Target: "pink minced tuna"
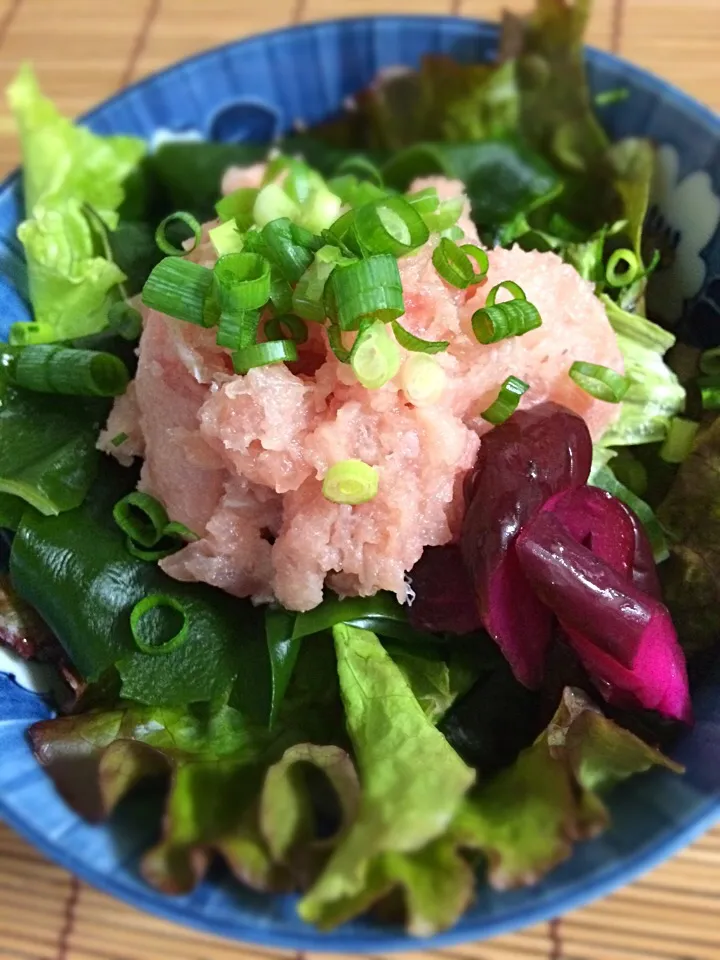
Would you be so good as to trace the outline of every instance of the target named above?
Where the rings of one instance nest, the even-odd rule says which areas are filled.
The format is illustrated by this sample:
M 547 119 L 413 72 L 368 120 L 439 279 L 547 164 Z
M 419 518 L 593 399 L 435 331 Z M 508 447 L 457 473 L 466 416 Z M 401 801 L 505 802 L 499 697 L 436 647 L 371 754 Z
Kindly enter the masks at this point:
M 592 361 L 622 372 L 623 360 L 603 308 L 588 283 L 554 254 L 500 249 L 489 251 L 490 268 L 486 282 L 467 291 L 448 286 L 433 269 L 431 244 L 399 262 L 406 308 L 403 326 L 424 338 L 450 340 L 449 351 L 435 356 L 446 372 L 446 390 L 432 406 L 413 406 L 402 391 L 403 372 L 380 389 L 369 391 L 358 384 L 350 367 L 337 362 L 320 327 L 313 325 L 297 364 L 260 367 L 241 377 L 233 374 L 228 352 L 215 346 L 214 333 L 150 311 L 146 313 L 136 378 L 127 396 L 119 399 L 99 444 L 117 457 L 144 456 L 140 487 L 162 500 L 171 518 L 189 525 L 201 538 L 160 563 L 168 574 L 179 579 L 204 581 L 259 603 L 275 598 L 290 610 L 306 611 L 320 603 L 326 585 L 343 595 L 368 595 L 389 589 L 403 602 L 412 597 L 407 575 L 427 545 L 445 544 L 456 536 L 462 515 L 461 482 L 474 461 L 487 423 L 479 417 L 511 373 L 532 385 L 521 401 L 524 407 L 552 398 L 584 416 L 596 440 L 617 416 L 617 407 L 590 398 L 567 376 L 573 360 Z M 471 331 L 471 314 L 483 305 L 489 289 L 501 280 L 514 280 L 542 314 L 541 328 L 489 347 L 478 344 Z M 355 457 L 377 468 L 380 489 L 372 501 L 356 506 L 334 504 L 322 497 L 322 478 L 333 463 Z M 424 180 L 418 187 L 433 183 L 443 195 L 462 190 L 460 184 Z M 478 241 L 466 210 L 460 222 L 469 240 Z M 108 441 L 120 431 L 129 437 L 118 449 Z M 208 246 L 204 243 L 200 258 L 207 263 Z M 240 177 L 227 175 L 228 189 Z

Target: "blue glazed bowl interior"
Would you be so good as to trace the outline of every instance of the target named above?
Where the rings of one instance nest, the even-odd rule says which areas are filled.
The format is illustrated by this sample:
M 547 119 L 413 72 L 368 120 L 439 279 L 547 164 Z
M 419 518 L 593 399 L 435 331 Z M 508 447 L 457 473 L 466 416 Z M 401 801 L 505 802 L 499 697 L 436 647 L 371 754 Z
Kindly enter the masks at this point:
M 463 60 L 486 60 L 496 53 L 496 28 L 454 18 L 388 17 L 313 24 L 243 40 L 179 64 L 115 96 L 86 119 L 100 133 L 131 133 L 156 142 L 168 138 L 265 139 L 301 120 L 311 125 L 338 110 L 347 96 L 366 85 L 381 67 L 399 64 L 417 65 L 424 52 L 446 53 Z M 414 945 L 402 931 L 360 920 L 324 936 L 297 919 L 292 898 L 255 895 L 219 873 L 189 896 L 173 899 L 149 889 L 137 873 L 137 855 L 150 841 L 158 819 L 149 799 L 133 801 L 109 827 L 90 827 L 65 807 L 32 757 L 24 736 L 28 725 L 51 715 L 48 703 L 0 671 L 0 817 L 50 857 L 94 885 L 138 907 L 216 934 L 271 946 L 361 952 L 407 949 Z M 422 946 L 489 937 L 558 914 L 605 893 L 673 853 L 720 818 L 720 667 L 718 663 L 694 698 L 698 723 L 675 752 L 688 771 L 684 778 L 658 772 L 630 781 L 611 797 L 613 827 L 603 838 L 580 846 L 574 857 L 535 888 L 500 895 L 481 884 L 477 901 L 456 928 Z M 654 215 L 677 255 L 655 288 L 655 311 L 671 322 L 682 320 L 682 334 L 700 343 L 720 342 L 720 119 L 661 81 L 604 53 L 589 51 L 589 75 L 594 92 L 628 86 L 630 99 L 605 109 L 604 119 L 612 137 L 643 135 L 659 144 L 660 166 Z M 22 212 L 19 182 L 15 175 L 0 190 L 0 333 L 4 337 L 11 322 L 28 317 L 24 262 L 14 231 Z

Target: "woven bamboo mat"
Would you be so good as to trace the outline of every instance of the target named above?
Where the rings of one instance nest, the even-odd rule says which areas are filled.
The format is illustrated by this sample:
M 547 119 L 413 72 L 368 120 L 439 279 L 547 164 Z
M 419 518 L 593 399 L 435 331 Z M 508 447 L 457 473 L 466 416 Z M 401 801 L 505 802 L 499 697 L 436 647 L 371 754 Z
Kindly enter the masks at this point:
M 24 58 L 34 61 L 44 86 L 63 111 L 76 115 L 120 87 L 179 58 L 216 43 L 270 27 L 324 17 L 375 12 L 451 12 L 483 17 L 498 16 L 503 0 L 267 0 L 15 0 L 0 0 L 0 88 L 4 86 Z M 462 960 L 720 960 L 720 827 L 662 868 L 606 900 L 550 923 L 489 942 L 438 952 L 436 956 Z M 0 960 L 284 960 L 316 960 L 293 953 L 246 948 L 177 928 L 111 900 L 53 866 L 0 824 Z M 590 43 L 619 53 L 664 76 L 716 109 L 720 109 L 720 0 L 595 0 Z M 16 165 L 18 154 L 10 119 L 4 106 L 0 107 L 0 175 Z M 533 0 L 507 0 L 514 10 L 529 7 Z

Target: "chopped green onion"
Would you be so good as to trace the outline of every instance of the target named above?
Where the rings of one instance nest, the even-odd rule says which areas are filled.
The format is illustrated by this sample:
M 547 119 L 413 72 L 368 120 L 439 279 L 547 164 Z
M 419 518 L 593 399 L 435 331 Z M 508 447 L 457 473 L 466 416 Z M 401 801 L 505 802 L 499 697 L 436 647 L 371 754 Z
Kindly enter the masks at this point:
M 459 218 L 463 211 L 465 201 L 463 197 L 454 197 L 441 202 L 436 210 L 423 214 L 423 218 L 428 228 L 431 232 L 441 232 L 455 227 Z M 458 226 L 457 230 L 459 236 L 464 236 L 463 232 Z
M 446 283 L 461 289 L 465 289 L 473 283 L 477 283 L 486 276 L 488 265 L 487 255 L 482 249 L 471 244 L 464 244 L 461 248 L 451 239 L 443 237 L 433 252 L 432 261 L 437 272 Z M 476 261 L 479 271 L 475 271 L 470 256 Z
M 617 249 L 611 255 L 607 264 L 605 274 L 607 283 L 613 287 L 618 288 L 630 285 L 637 277 L 641 267 L 638 257 L 631 249 Z
M 279 185 L 274 183 L 270 183 L 261 189 L 255 201 L 253 209 L 253 220 L 261 228 L 275 219 L 286 218 L 296 221 L 300 213 L 300 206 L 293 201 Z
M 697 379 L 697 385 L 701 392 L 702 404 L 704 410 L 720 410 L 720 375 L 703 377 Z
M 192 214 L 185 211 L 179 211 L 171 214 L 163 219 L 157 227 L 155 235 L 156 244 L 165 255 L 172 256 L 184 256 L 196 248 L 200 242 L 202 234 L 202 226 Z M 193 239 L 193 245 L 188 248 L 175 246 L 167 237 L 167 229 L 170 224 L 176 222 L 182 223 L 190 229 Z
M 640 497 L 644 495 L 648 486 L 648 473 L 643 463 L 639 460 L 626 448 L 621 448 L 616 456 L 612 457 L 611 468 L 617 480 L 636 495 Z
M 630 95 L 630 91 L 628 87 L 620 87 L 603 91 L 595 95 L 594 101 L 597 106 L 605 106 L 614 104 L 626 100 Z
M 297 316 L 288 315 L 269 318 L 265 323 L 264 328 L 266 338 L 270 341 L 287 339 L 292 340 L 297 344 L 301 344 L 306 342 L 308 338 L 308 331 L 306 323 Z
M 167 513 L 164 507 L 158 500 L 146 493 L 136 491 L 127 495 L 117 502 L 113 509 L 113 517 L 118 527 L 132 540 L 144 547 L 154 547 L 162 537 L 169 521 Z
M 467 243 L 459 246 L 460 251 L 464 253 L 469 259 L 475 261 L 477 268 L 473 278 L 474 283 L 485 279 L 489 268 L 489 260 L 486 251 L 479 247 L 473 244 Z
M 486 297 L 486 307 L 495 306 L 498 293 L 503 289 L 510 293 L 514 300 L 526 301 L 526 295 L 524 291 L 518 284 L 513 281 L 502 281 L 491 288 Z M 502 301 L 505 302 L 512 302 L 510 301 Z
M 351 354 L 351 350 L 345 347 L 342 340 L 342 332 L 337 324 L 332 323 L 327 327 L 327 332 L 329 344 L 336 358 L 342 363 L 349 363 Z
M 185 542 L 193 542 L 200 539 L 199 535 L 183 524 L 177 521 L 173 521 L 167 524 L 163 532 L 163 537 L 174 537 Z
M 202 326 L 212 326 L 214 320 L 207 308 L 213 280 L 213 272 L 205 267 L 187 260 L 169 257 L 164 259 L 154 267 L 142 290 L 142 302 L 147 306 L 171 317 Z
M 127 537 L 126 546 L 129 553 L 136 558 L 150 562 L 156 562 L 176 552 L 189 542 L 197 541 L 200 537 L 180 522 L 169 522 L 164 528 L 162 535 L 152 547 L 140 547 L 131 537 Z
M 346 255 L 360 256 L 361 252 L 354 233 L 354 226 L 355 210 L 351 209 L 342 214 L 325 232 L 325 237 L 328 243 L 345 249 Z
M 292 309 L 293 303 L 293 289 L 289 282 L 281 275 L 278 268 L 273 265 L 271 269 L 270 302 L 274 311 L 277 315 L 289 313 Z
M 215 294 L 224 313 L 257 309 L 262 307 L 269 301 L 271 282 L 271 269 L 269 261 L 258 253 L 230 253 L 218 259 L 213 271 L 213 283 Z
M 77 396 L 89 396 L 112 397 L 124 393 L 129 380 L 128 370 L 120 358 L 110 353 L 66 347 L 59 344 L 32 344 L 18 348 L 9 370 L 9 380 L 17 386 L 36 392 Z
M 277 155 L 268 160 L 262 179 L 262 187 L 278 179 L 280 175 L 289 170 L 293 164 L 299 162 L 294 158 L 278 153 Z
M 55 341 L 57 337 L 54 326 L 48 323 L 42 323 L 21 321 L 17 321 L 11 325 L 8 339 L 10 345 L 17 346 L 23 346 L 29 344 L 35 344 L 46 343 Z
M 139 311 L 124 301 L 118 301 L 111 306 L 108 312 L 108 326 L 124 339 L 131 341 L 138 340 L 142 331 L 142 317 Z
M 288 218 L 280 218 L 267 223 L 261 232 L 270 255 L 284 278 L 291 284 L 297 283 L 300 278 L 313 261 L 313 250 L 307 245 L 315 239 L 312 234 L 296 226 Z
M 218 346 L 236 350 L 250 346 L 256 342 L 260 318 L 260 310 L 249 310 L 236 313 L 223 313 L 220 319 L 216 339 Z
M 438 362 L 427 354 L 418 353 L 408 357 L 402 365 L 401 380 L 403 390 L 408 401 L 416 406 L 432 405 L 439 400 L 445 388 L 446 382 L 446 376 L 445 372 Z
M 428 341 L 417 336 L 408 331 L 397 321 L 392 321 L 392 325 L 395 336 L 399 344 L 405 349 L 410 351 L 428 354 L 433 354 L 445 351 L 449 346 L 449 341 Z
M 350 354 L 350 363 L 359 382 L 368 389 L 378 389 L 395 376 L 400 368 L 401 358 L 396 341 L 392 338 L 383 322 L 377 320 L 364 323 L 359 332 Z
M 424 218 L 426 215 L 434 213 L 439 209 L 440 202 L 436 187 L 429 187 L 405 196 L 406 201 L 411 204 L 417 213 Z
M 320 323 L 324 322 L 326 315 L 324 300 L 324 294 L 327 282 L 334 269 L 342 262 L 346 261 L 340 249 L 336 246 L 326 245 L 316 252 L 314 261 L 300 279 L 292 295 L 292 311 L 304 319 Z
M 511 375 L 504 382 L 501 387 L 497 399 L 486 410 L 481 413 L 482 418 L 495 425 L 505 422 L 518 407 L 520 399 L 529 388 L 529 384 Z
M 623 399 L 629 387 L 629 379 L 605 366 L 588 362 L 575 361 L 570 368 L 569 376 L 583 390 L 596 399 L 607 402 L 618 403 Z
M 215 206 L 216 213 L 223 222 L 234 222 L 240 232 L 244 232 L 251 228 L 253 221 L 253 211 L 255 202 L 260 191 L 255 188 L 242 187 L 220 199 Z
M 137 545 L 131 538 L 126 538 L 126 550 L 132 556 L 138 559 L 148 562 L 156 562 L 177 552 L 184 545 L 179 541 L 173 540 L 163 547 L 160 541 L 157 546 L 150 548 L 145 548 Z
M 163 594 L 155 594 L 144 598 L 134 605 L 130 615 L 130 625 L 135 644 L 142 653 L 153 655 L 167 654 L 179 648 L 189 638 L 189 618 L 182 604 L 174 598 Z M 167 620 L 169 615 L 171 621 L 176 618 L 169 614 L 162 618 L 166 623 L 164 624 L 157 622 L 157 618 L 151 618 L 150 622 L 146 619 L 153 611 L 163 609 L 179 614 L 182 623 L 168 639 L 162 640 L 163 634 L 167 633 Z
M 487 295 L 485 306 L 476 311 L 472 317 L 472 326 L 475 337 L 482 344 L 496 343 L 504 339 L 522 335 L 541 326 L 542 321 L 536 307 L 527 301 L 526 296 L 521 287 L 512 281 L 504 281 L 492 288 Z M 496 296 L 502 287 L 511 293 L 515 299 L 496 304 Z
M 286 176 L 282 184 L 284 190 L 291 200 L 301 205 L 307 201 L 315 184 L 323 182 L 321 177 L 304 162 L 295 158 L 289 158 Z
M 128 434 L 125 432 L 120 432 L 113 437 L 110 442 L 113 447 L 118 447 L 125 443 L 129 438 Z
M 674 417 L 670 422 L 668 433 L 659 453 L 661 459 L 668 463 L 679 464 L 685 461 L 692 451 L 696 435 L 699 429 L 699 423 L 682 417 Z
M 327 185 L 329 190 L 340 199 L 342 204 L 354 208 L 370 202 L 382 199 L 389 195 L 388 191 L 369 181 L 359 181 L 355 176 L 343 175 L 330 180 Z
M 456 243 L 460 240 L 464 238 L 464 232 L 459 226 L 454 225 L 440 232 L 440 237 Z
M 338 167 L 336 172 L 339 176 L 348 174 L 356 176 L 360 179 L 369 181 L 380 187 L 383 187 L 383 178 L 382 174 L 376 165 L 361 155 L 346 158 Z
M 429 231 L 419 213 L 403 197 L 393 196 L 364 205 L 355 211 L 354 226 L 355 234 L 363 251 L 373 254 L 391 254 L 397 257 L 423 245 L 429 239 Z
M 234 220 L 228 220 L 219 226 L 209 230 L 208 235 L 216 254 L 221 257 L 229 253 L 240 252 L 243 248 L 243 239 Z
M 314 233 L 319 233 L 333 224 L 340 214 L 342 203 L 341 198 L 331 191 L 322 181 L 311 193 L 309 198 L 303 205 L 299 220 L 302 225 Z
M 404 314 L 404 304 L 401 280 L 395 256 L 384 254 L 340 266 L 333 271 L 328 284 L 328 288 L 336 306 L 338 323 L 342 330 L 358 329 L 362 320 L 368 316 L 386 323 Z
M 702 353 L 699 360 L 699 366 L 702 373 L 708 376 L 720 375 L 720 346 L 707 350 Z
M 332 465 L 328 470 L 323 480 L 322 489 L 323 496 L 330 501 L 340 504 L 356 505 L 370 501 L 378 494 L 379 478 L 377 471 L 371 466 L 360 460 L 350 459 Z
M 245 374 L 251 369 L 258 367 L 284 362 L 291 362 L 297 360 L 297 353 L 294 341 L 290 340 L 277 340 L 264 343 L 259 343 L 239 350 L 233 354 L 233 365 L 237 374 Z

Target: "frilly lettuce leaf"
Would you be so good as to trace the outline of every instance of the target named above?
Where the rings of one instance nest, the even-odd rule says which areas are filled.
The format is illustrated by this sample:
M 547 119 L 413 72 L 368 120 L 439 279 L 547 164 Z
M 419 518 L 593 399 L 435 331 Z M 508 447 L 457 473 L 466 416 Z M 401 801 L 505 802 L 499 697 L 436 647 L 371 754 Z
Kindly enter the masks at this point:
M 18 236 L 26 250 L 30 292 L 36 323 L 25 333 L 25 339 L 38 342 L 75 338 L 96 332 L 105 324 L 109 293 L 126 278 L 118 267 L 95 252 L 94 237 L 85 211 L 90 207 L 109 231 L 118 225 L 118 210 L 124 198 L 123 182 L 145 154 L 145 144 L 137 138 L 118 136 L 101 137 L 61 116 L 53 104 L 42 95 L 31 67 L 23 65 L 8 89 L 8 99 L 19 130 L 22 148 L 26 219 L 18 228 Z
M 301 658 L 282 713 L 274 729 L 228 704 L 198 704 L 177 708 L 150 707 L 124 700 L 112 708 L 40 722 L 30 729 L 30 739 L 37 759 L 47 770 L 60 794 L 81 815 L 93 823 L 109 817 L 121 799 L 141 780 L 162 775 L 168 779 L 161 839 L 143 858 L 142 869 L 147 881 L 167 892 L 188 892 L 204 877 L 212 855 L 220 853 L 237 877 L 257 890 L 286 890 L 298 882 L 287 868 L 297 866 L 295 841 L 302 841 L 304 862 L 321 866 L 318 856 L 328 857 L 334 843 L 329 839 L 313 845 L 306 831 L 304 796 L 285 788 L 294 766 L 311 764 L 324 769 L 337 793 L 352 798 L 354 772 L 350 761 L 339 747 L 307 747 L 285 752 L 297 744 L 331 738 L 340 729 L 336 689 L 326 681 L 324 650 L 319 650 L 320 670 L 315 669 L 319 656 Z M 348 819 L 358 804 L 349 799 L 345 802 Z M 332 776 L 328 760 L 337 760 Z
M 138 138 L 125 136 L 100 136 L 60 115 L 53 103 L 43 96 L 32 68 L 24 63 L 6 93 L 19 130 L 23 155 L 23 182 L 27 212 L 31 214 L 37 205 L 54 209 L 68 200 L 89 204 L 105 222 L 109 229 L 114 229 L 118 222 L 117 212 L 124 197 L 122 184 L 146 152 L 146 144 Z
M 198 707 L 194 710 L 158 709 L 129 704 L 118 710 L 67 717 L 38 723 L 31 728 L 30 737 L 36 757 L 47 770 L 61 794 L 81 815 L 92 821 L 105 819 L 134 785 L 150 776 L 171 774 L 163 834 L 158 844 L 143 857 L 143 875 L 156 886 L 172 894 L 188 891 L 203 877 L 213 853 L 221 853 L 239 878 L 259 889 L 283 887 L 258 830 L 257 800 L 261 783 L 261 762 L 270 745 L 266 731 L 248 724 L 239 712 L 226 706 L 214 714 Z
M 609 824 L 609 813 L 599 794 L 635 773 L 643 772 L 658 764 L 679 773 L 682 769 L 629 732 L 603 716 L 580 691 L 567 687 L 553 720 L 531 747 L 523 751 L 515 763 L 486 784 L 481 784 L 465 802 L 453 826 L 454 839 L 462 848 L 480 851 L 487 859 L 489 880 L 496 889 L 503 890 L 536 883 L 553 867 L 569 857 L 574 842 L 595 836 Z
M 712 648 L 720 642 L 720 484 L 720 417 L 699 434 L 692 452 L 680 467 L 671 490 L 658 510 L 658 518 L 668 530 L 670 541 L 670 559 L 661 569 L 665 601 L 670 609 L 683 647 L 691 654 Z
M 115 263 L 94 254 L 92 237 L 80 205 L 73 200 L 68 200 L 55 208 L 34 207 L 34 217 L 20 224 L 16 232 L 26 251 L 31 299 L 36 323 L 21 326 L 24 342 L 43 342 L 74 339 L 98 332 L 106 323 L 111 291 L 125 280 L 125 275 Z
M 301 888 L 306 888 L 320 873 L 336 845 L 350 828 L 356 817 L 360 800 L 360 785 L 354 765 L 348 753 L 340 746 L 303 743 L 291 746 L 267 772 L 260 800 L 260 828 L 274 861 L 287 869 Z M 323 837 L 317 835 L 318 812 L 323 815 L 330 829 Z M 318 789 L 320 779 L 331 791 Z M 325 809 L 318 798 L 326 800 Z M 329 791 L 333 797 L 328 801 Z
M 625 372 L 630 380 L 630 387 L 622 402 L 619 418 L 601 438 L 601 446 L 621 446 L 662 441 L 666 436 L 670 420 L 682 410 L 685 402 L 685 391 L 675 374 L 665 363 L 663 357 L 675 342 L 674 336 L 642 316 L 624 311 L 607 296 L 601 296 L 602 301 L 625 361 Z
M 374 634 L 343 624 L 333 628 L 347 728 L 356 755 L 363 792 L 357 820 L 334 852 L 323 873 L 299 905 L 301 917 L 326 929 L 367 908 L 398 882 L 398 873 L 407 873 L 415 879 L 414 857 L 426 855 L 426 848 L 446 831 L 474 779 L 474 775 L 425 715 L 402 674 Z M 436 909 L 431 896 L 412 897 L 407 877 L 401 883 L 406 891 L 409 929 L 415 931 L 452 922 L 454 917 L 433 918 L 425 915 L 425 908 Z M 432 882 L 424 886 L 429 895 Z

